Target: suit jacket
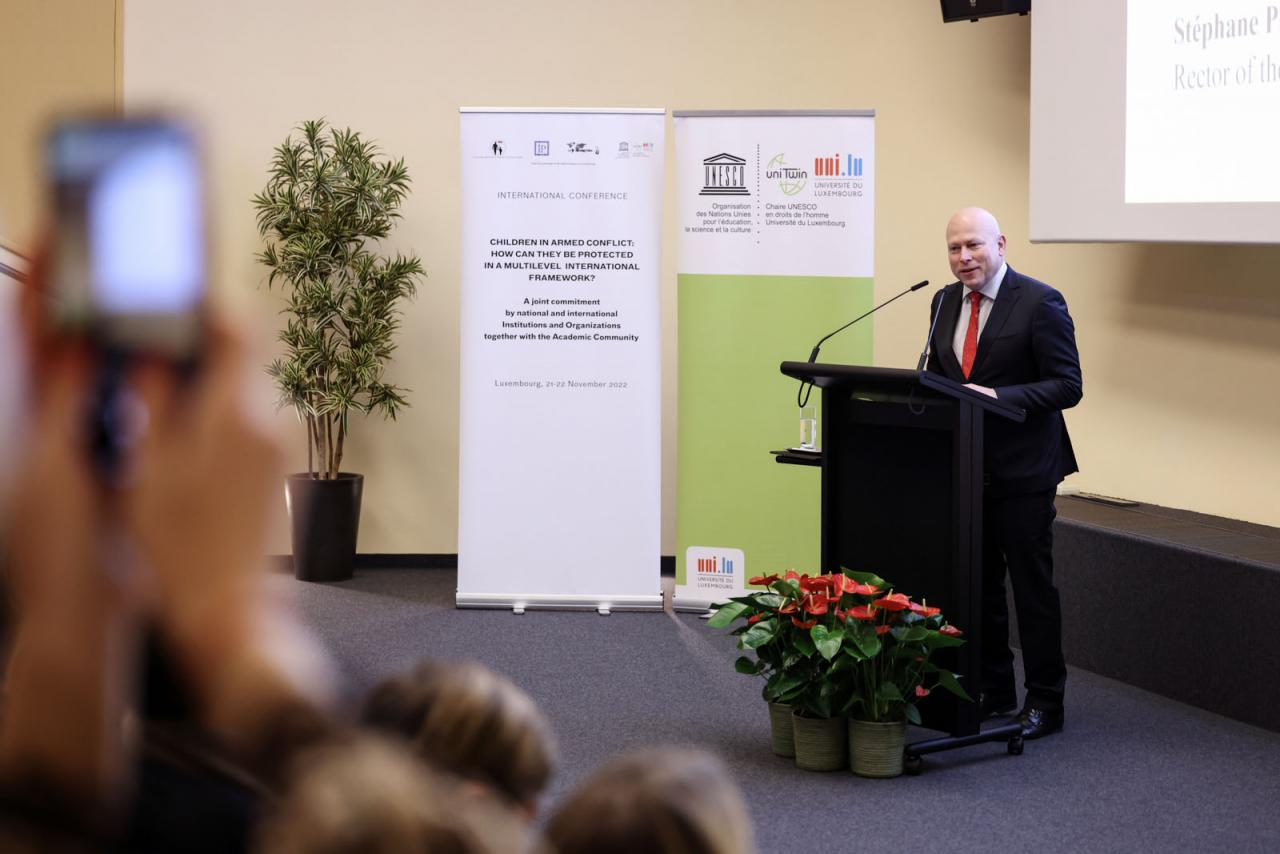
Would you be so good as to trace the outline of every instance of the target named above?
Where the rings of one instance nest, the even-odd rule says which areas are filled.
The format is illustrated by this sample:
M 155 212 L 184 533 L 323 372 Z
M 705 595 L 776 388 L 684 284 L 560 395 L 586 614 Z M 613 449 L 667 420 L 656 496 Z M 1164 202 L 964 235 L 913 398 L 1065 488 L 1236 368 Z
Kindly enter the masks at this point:
M 1008 268 L 980 338 L 971 374 L 967 381 L 954 352 L 953 339 L 965 287 L 958 281 L 936 293 L 932 302 L 930 320 L 942 302 L 931 343 L 932 349 L 926 369 L 962 383 L 969 382 L 994 388 L 999 398 L 1027 410 L 1026 422 L 1019 424 L 989 413 L 984 422 L 984 462 L 989 495 L 1011 495 L 1053 489 L 1066 475 L 1079 470 L 1061 410 L 1074 406 L 1082 397 L 1082 379 L 1072 320 L 1061 293 L 1048 285 Z

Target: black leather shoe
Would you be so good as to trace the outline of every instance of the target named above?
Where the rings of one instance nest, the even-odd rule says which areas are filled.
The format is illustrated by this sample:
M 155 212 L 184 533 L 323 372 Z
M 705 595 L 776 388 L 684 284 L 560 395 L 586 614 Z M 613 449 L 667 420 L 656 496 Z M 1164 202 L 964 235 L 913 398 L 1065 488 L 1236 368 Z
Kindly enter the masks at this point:
M 1005 695 L 995 695 L 984 693 L 979 693 L 979 702 L 981 713 L 981 719 L 985 720 L 996 716 L 1011 715 L 1017 708 L 1016 697 Z
M 1029 707 L 1022 710 L 1018 720 L 1022 727 L 1022 736 L 1024 740 L 1036 739 L 1062 730 L 1064 726 L 1064 713 L 1063 709 L 1049 710 Z

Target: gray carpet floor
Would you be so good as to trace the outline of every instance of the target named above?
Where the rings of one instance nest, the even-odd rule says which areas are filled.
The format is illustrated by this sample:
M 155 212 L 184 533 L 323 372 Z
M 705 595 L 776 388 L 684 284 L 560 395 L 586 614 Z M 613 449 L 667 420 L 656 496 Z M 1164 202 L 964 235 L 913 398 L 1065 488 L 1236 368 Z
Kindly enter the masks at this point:
M 506 675 L 536 698 L 558 732 L 562 759 L 544 810 L 598 765 L 624 749 L 660 744 L 697 745 L 723 758 L 746 795 L 760 851 L 1131 852 L 1280 852 L 1280 736 L 1076 669 L 1070 671 L 1066 728 L 1061 734 L 1027 744 L 1023 756 L 1008 756 L 1000 743 L 927 756 L 923 775 L 882 781 L 801 771 L 768 751 L 768 721 L 756 680 L 733 672 L 734 640 L 691 614 L 542 612 L 460 611 L 452 607 L 457 575 L 451 570 L 364 570 L 350 581 L 322 586 L 281 579 L 295 594 L 306 621 L 329 648 L 353 699 L 376 681 L 425 657 L 470 658 Z M 908 740 L 936 735 L 929 731 L 911 731 Z

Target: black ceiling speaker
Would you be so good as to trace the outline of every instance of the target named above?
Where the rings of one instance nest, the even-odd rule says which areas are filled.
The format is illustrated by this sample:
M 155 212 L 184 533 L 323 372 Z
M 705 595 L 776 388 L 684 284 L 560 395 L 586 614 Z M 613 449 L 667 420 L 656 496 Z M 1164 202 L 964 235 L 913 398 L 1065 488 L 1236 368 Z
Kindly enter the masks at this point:
M 967 20 L 975 22 L 981 18 L 1002 15 L 1015 14 L 1026 15 L 1030 10 L 1031 0 L 941 0 L 941 8 L 944 23 Z

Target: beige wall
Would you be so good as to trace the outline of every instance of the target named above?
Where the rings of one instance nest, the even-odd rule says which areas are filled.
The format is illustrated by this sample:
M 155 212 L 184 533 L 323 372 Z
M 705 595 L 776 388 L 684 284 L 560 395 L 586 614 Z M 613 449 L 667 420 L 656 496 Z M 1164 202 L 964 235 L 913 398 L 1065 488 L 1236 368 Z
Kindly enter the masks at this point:
M 420 252 L 431 276 L 408 314 L 394 380 L 413 388 L 412 407 L 399 422 L 357 426 L 348 465 L 368 475 L 361 543 L 364 552 L 451 552 L 456 550 L 458 307 L 458 106 L 463 105 L 662 106 L 668 108 L 874 108 L 878 111 L 877 290 L 883 297 L 920 278 L 949 282 L 942 236 L 946 217 L 961 204 L 983 204 L 1001 216 L 1013 266 L 1062 288 L 1076 317 L 1085 375 L 1085 399 L 1068 417 L 1084 472 L 1067 481 L 1072 487 L 1280 526 L 1273 484 L 1280 482 L 1280 401 L 1274 390 L 1280 367 L 1280 248 L 1125 245 L 1031 245 L 1026 241 L 1029 19 L 1015 17 L 944 26 L 934 2 L 809 0 L 784 4 L 759 0 L 545 1 L 537 4 L 312 0 L 230 0 L 218 4 L 125 0 L 123 80 L 129 106 L 155 99 L 191 109 L 208 127 L 223 291 L 267 328 L 274 323 L 272 297 L 255 289 L 261 277 L 251 260 L 257 244 L 248 197 L 259 188 L 270 150 L 297 121 L 319 115 L 358 128 L 407 160 L 416 186 L 391 246 Z M 663 263 L 664 355 L 664 552 L 674 550 L 675 287 L 673 206 L 667 201 Z M 926 298 L 885 311 L 877 322 L 876 364 L 914 365 L 926 324 Z M 113 40 L 108 17 L 91 40 L 108 50 Z M 29 205 L 6 181 L 0 204 Z M 6 148 L 4 175 L 22 170 Z M 675 190 L 668 146 L 668 200 Z
M 0 229 L 0 244 L 16 248 L 29 247 L 38 226 L 42 189 L 37 148 L 40 129 L 50 111 L 87 104 L 113 106 L 115 93 L 115 28 L 116 4 L 113 0 L 0 0 Z

